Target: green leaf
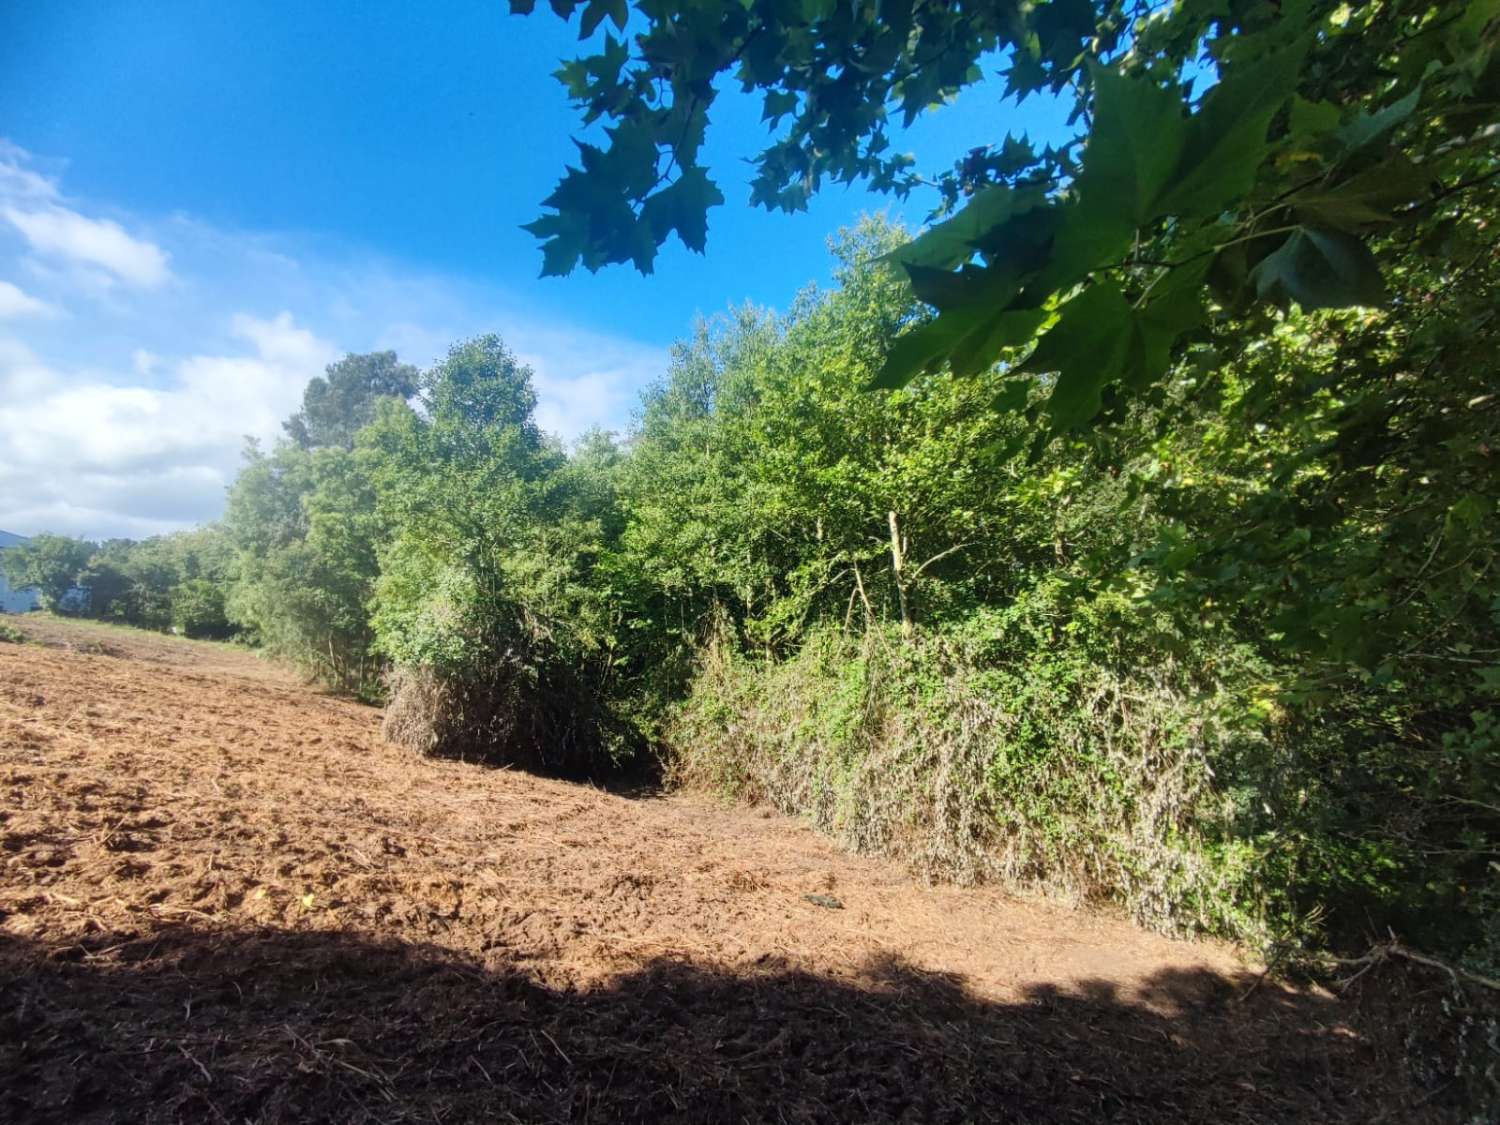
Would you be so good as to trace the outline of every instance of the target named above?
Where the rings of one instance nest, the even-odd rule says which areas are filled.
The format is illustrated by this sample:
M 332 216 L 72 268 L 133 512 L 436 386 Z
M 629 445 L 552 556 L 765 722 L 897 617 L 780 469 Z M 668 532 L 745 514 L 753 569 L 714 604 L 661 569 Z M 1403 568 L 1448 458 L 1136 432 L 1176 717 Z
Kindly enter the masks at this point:
M 587 99 L 592 80 L 587 67 L 582 60 L 572 60 L 565 63 L 552 73 L 552 77 L 567 89 L 569 97 L 575 100 Z
M 984 283 L 983 270 L 967 264 L 959 272 L 905 263 L 904 268 L 916 298 L 941 310 L 974 303 L 975 290 Z
M 1093 285 L 1063 306 L 1059 320 L 1042 338 L 1020 369 L 1040 373 L 1056 372 L 1057 380 L 1046 404 L 1055 430 L 1075 429 L 1089 422 L 1101 408 L 1103 388 L 1121 377 L 1134 339 L 1132 310 L 1118 287 L 1110 281 Z
M 1295 301 L 1305 310 L 1382 304 L 1387 296 L 1376 260 L 1361 240 L 1347 233 L 1325 228 L 1301 227 L 1250 272 L 1259 297 Z
M 1481 494 L 1469 493 L 1457 500 L 1448 508 L 1446 523 L 1451 531 L 1459 527 L 1471 530 L 1480 530 L 1494 508 L 1493 503 Z
M 1299 193 L 1289 200 L 1297 213 L 1312 225 L 1353 231 L 1370 224 L 1392 222 L 1394 210 L 1421 197 L 1430 185 L 1430 177 L 1402 153 L 1398 152 L 1376 165 L 1333 187 Z
M 995 266 L 1003 266 L 1021 277 L 1041 269 L 1052 259 L 1057 235 L 1067 208 L 1049 202 L 1048 205 L 1019 213 L 985 233 L 976 245 L 985 260 Z
M 658 244 L 664 241 L 670 231 L 675 230 L 686 247 L 702 254 L 706 243 L 707 220 L 706 213 L 709 207 L 722 204 L 725 198 L 701 166 L 685 168 L 675 183 L 648 198 L 642 208 L 641 219 L 653 233 Z
M 593 168 L 580 169 L 569 167 L 555 189 L 543 202 L 544 206 L 554 208 L 561 212 L 588 215 L 602 213 L 621 200 L 620 185 L 610 182 L 609 176 L 598 169 L 603 153 L 594 146 L 579 144 L 586 166 L 592 164 Z
M 1131 221 L 1106 205 L 1093 204 L 1085 200 L 1058 207 L 1056 231 L 1049 259 L 1022 299 L 1024 303 L 1039 304 L 1053 293 L 1071 288 L 1097 267 L 1117 261 L 1130 246 L 1135 229 Z
M 1139 390 L 1159 380 L 1169 367 L 1172 347 L 1183 333 L 1201 324 L 1204 320 L 1203 285 L 1210 263 L 1206 257 L 1193 264 L 1175 269 L 1157 285 L 1144 309 L 1133 310 L 1133 339 L 1122 376 L 1126 386 Z
M 943 310 L 982 303 L 992 308 L 1002 308 L 1010 303 L 1018 289 L 1014 273 L 1003 266 L 981 267 L 966 265 L 957 272 L 909 264 L 903 266 L 910 280 L 913 291 L 920 300 Z
M 1364 148 L 1406 120 L 1416 108 L 1421 98 L 1422 88 L 1419 83 L 1409 94 L 1374 114 L 1361 110 L 1357 116 L 1337 132 L 1337 138 L 1347 153 L 1354 153 Z
M 586 233 L 582 225 L 562 215 L 547 215 L 529 224 L 523 225 L 522 229 L 545 241 L 543 247 L 543 265 L 540 277 L 565 276 L 573 271 L 582 253 L 586 239 Z
M 983 373 L 995 364 L 1004 351 L 1030 342 L 1050 314 L 1043 308 L 994 312 L 974 325 L 954 347 L 948 357 L 954 376 L 963 377 Z
M 785 114 L 795 112 L 798 104 L 798 97 L 794 92 L 786 91 L 772 90 L 765 95 L 762 120 L 776 122 Z
M 1189 217 L 1213 216 L 1249 192 L 1268 151 L 1265 135 L 1276 112 L 1293 93 L 1311 38 L 1305 35 L 1264 57 L 1235 64 L 1220 83 L 1209 90 L 1191 121 L 1189 139 L 1183 149 L 1182 160 L 1171 187 L 1162 200 L 1160 213 Z
M 592 0 L 585 9 L 581 20 L 579 38 L 586 39 L 592 35 L 599 25 L 609 15 L 609 4 L 602 0 Z
M 961 377 L 988 371 L 1005 348 L 1020 346 L 1031 339 L 1048 315 L 1044 309 L 1006 310 L 998 304 L 977 304 L 955 308 L 905 333 L 895 341 L 881 370 L 869 384 L 872 389 L 899 389 L 919 375 L 936 371 L 947 361 L 956 375 Z
M 1024 409 L 1028 402 L 1031 390 L 1034 385 L 1033 380 L 1022 378 L 1004 380 L 992 403 L 994 409 L 999 412 L 1012 412 Z
M 977 192 L 965 208 L 953 217 L 930 228 L 917 238 L 892 252 L 887 258 L 896 262 L 939 269 L 950 269 L 972 258 L 980 241 L 991 231 L 1016 215 L 1031 210 L 1043 201 L 1039 191 L 1015 191 L 1004 185 L 996 185 Z
M 1089 422 L 1101 408 L 1104 388 L 1117 384 L 1137 391 L 1159 380 L 1170 365 L 1173 345 L 1183 333 L 1203 322 L 1202 289 L 1209 262 L 1205 260 L 1174 270 L 1157 284 L 1151 301 L 1142 308 L 1133 308 L 1114 283 L 1095 283 L 1064 306 L 1056 324 L 1044 335 L 1020 369 L 1037 372 L 1056 371 L 1058 378 L 1047 405 L 1055 430 L 1075 429 Z
M 1083 171 L 1078 180 L 1079 196 L 1089 207 L 1139 226 L 1159 215 L 1158 202 L 1173 176 L 1189 134 L 1179 95 L 1149 79 L 1123 76 L 1111 68 L 1090 63 L 1095 95 L 1094 118 L 1083 158 Z
M 894 390 L 905 386 L 919 375 L 935 370 L 962 335 L 962 314 L 954 313 L 936 318 L 909 330 L 895 340 L 881 369 L 868 385 L 870 389 Z
M 1193 263 L 1175 268 L 1148 293 L 1149 301 L 1140 313 L 1141 319 L 1157 330 L 1176 336 L 1203 322 L 1203 285 L 1211 263 L 1208 258 L 1202 257 Z
M 1289 121 L 1291 137 L 1296 141 L 1305 143 L 1328 135 L 1338 128 L 1341 118 L 1341 110 L 1335 105 L 1326 101 L 1311 102 L 1296 94 L 1292 102 Z

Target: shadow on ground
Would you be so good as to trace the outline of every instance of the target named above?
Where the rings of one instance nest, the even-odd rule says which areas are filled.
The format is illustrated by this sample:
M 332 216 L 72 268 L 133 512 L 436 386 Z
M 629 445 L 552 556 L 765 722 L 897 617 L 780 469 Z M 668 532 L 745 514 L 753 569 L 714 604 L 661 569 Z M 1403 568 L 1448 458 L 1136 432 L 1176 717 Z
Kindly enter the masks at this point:
M 654 962 L 591 991 L 546 986 L 522 966 L 491 968 L 437 947 L 387 944 L 343 932 L 227 931 L 182 926 L 145 935 L 99 934 L 85 946 L 48 947 L 11 937 L 0 939 L 0 1119 L 18 1122 L 243 1121 L 690 1121 L 1347 1122 L 1449 1120 L 1441 1085 L 1417 1089 L 1390 1051 L 1401 1035 L 1366 1037 L 1346 1026 L 1348 1006 L 1331 998 L 1261 987 L 1243 1001 L 1246 982 L 1180 972 L 1153 980 L 1144 999 L 1126 1000 L 1100 982 L 1067 994 L 1042 990 L 1015 1004 L 984 1003 L 955 981 L 893 960 L 871 965 L 859 982 L 830 979 L 767 964 L 750 974 L 727 974 L 669 960 Z

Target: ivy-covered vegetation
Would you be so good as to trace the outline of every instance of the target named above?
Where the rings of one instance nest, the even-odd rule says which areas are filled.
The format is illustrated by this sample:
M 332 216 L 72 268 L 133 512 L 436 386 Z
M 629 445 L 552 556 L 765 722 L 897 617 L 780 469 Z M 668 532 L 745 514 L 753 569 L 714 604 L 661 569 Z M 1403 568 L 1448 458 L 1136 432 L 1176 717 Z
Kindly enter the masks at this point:
M 1485 966 L 1494 961 L 1497 627 L 1495 425 L 1486 364 L 1495 270 L 1488 258 L 1410 249 L 1400 273 L 1422 320 L 1375 311 L 1290 313 L 1240 351 L 1180 364 L 1160 395 L 1136 402 L 1105 432 L 1069 437 L 1026 459 L 1035 431 L 1015 405 L 1047 395 L 1047 385 L 983 373 L 924 380 L 892 393 L 866 389 L 896 340 L 926 313 L 890 260 L 906 235 L 875 219 L 840 237 L 836 288 L 801 293 L 783 316 L 747 307 L 705 324 L 681 346 L 624 441 L 595 433 L 567 451 L 537 430 L 530 375 L 494 336 L 465 342 L 413 383 L 410 401 L 369 382 L 351 440 L 249 451 L 220 536 L 234 548 L 224 603 L 242 633 L 334 687 L 386 702 L 389 736 L 418 749 L 579 773 L 659 760 L 670 778 L 802 813 L 855 848 L 900 855 L 933 878 L 995 880 L 1121 904 L 1150 925 L 1224 933 L 1257 943 L 1360 943 L 1386 929 Z
M 696 679 L 666 727 L 675 772 L 810 815 L 854 845 L 901 853 L 938 875 L 1000 878 L 1114 899 L 1153 923 L 1207 928 L 1267 942 L 1333 938 L 1356 945 L 1390 926 L 1409 938 L 1493 960 L 1497 623 L 1495 420 L 1485 358 L 1495 277 L 1488 257 L 1411 254 L 1402 275 L 1429 312 L 1424 324 L 1378 312 L 1292 314 L 1227 363 L 1183 363 L 1157 400 L 1136 403 L 1108 432 L 1051 443 L 1034 462 L 1020 455 L 1034 435 L 1007 399 L 1043 397 L 1046 386 L 974 376 L 927 380 L 887 396 L 862 390 L 914 302 L 874 256 L 888 235 L 869 229 L 850 243 L 838 293 L 803 297 L 785 322 L 744 315 L 682 351 L 667 383 L 650 398 L 627 467 L 625 552 L 647 575 L 648 620 L 696 623 Z M 1430 300 L 1461 269 L 1464 292 Z

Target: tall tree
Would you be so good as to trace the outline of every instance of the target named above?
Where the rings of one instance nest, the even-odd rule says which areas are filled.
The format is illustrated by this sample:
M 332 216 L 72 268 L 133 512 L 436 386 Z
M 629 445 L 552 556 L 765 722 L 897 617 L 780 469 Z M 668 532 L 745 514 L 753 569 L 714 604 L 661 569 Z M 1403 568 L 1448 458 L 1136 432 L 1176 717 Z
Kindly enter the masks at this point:
M 372 697 L 379 693 L 379 663 L 373 656 L 368 604 L 376 574 L 374 496 L 367 467 L 356 453 L 338 447 L 307 450 L 283 441 L 268 455 L 252 445 L 246 449 L 246 462 L 229 495 L 224 527 L 238 552 L 235 579 L 227 597 L 226 614 L 271 653 L 296 662 L 330 687 Z M 408 407 L 387 398 L 388 408 L 410 414 Z
M 364 354 L 350 354 L 326 368 L 326 376 L 312 378 L 304 392 L 302 408 L 283 424 L 287 435 L 301 448 L 336 447 L 352 450 L 356 433 L 373 420 L 377 402 L 382 398 L 409 399 L 417 392 L 419 373 L 416 367 L 399 362 L 394 351 Z

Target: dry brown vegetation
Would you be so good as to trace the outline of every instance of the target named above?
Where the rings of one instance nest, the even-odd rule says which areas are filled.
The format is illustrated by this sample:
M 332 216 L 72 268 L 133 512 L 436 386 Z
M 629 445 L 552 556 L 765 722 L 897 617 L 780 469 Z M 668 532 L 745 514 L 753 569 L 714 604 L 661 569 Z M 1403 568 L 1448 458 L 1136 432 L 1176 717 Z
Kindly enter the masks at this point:
M 1168 941 L 1112 918 L 974 889 L 922 887 L 889 862 L 850 856 L 791 820 L 688 796 L 623 795 L 513 772 L 418 757 L 381 741 L 378 711 L 312 692 L 272 666 L 229 648 L 30 620 L 23 627 L 47 644 L 0 644 L 0 1116 L 13 1121 L 701 1121 L 930 1120 L 1202 1122 L 1444 1120 L 1445 1081 L 1408 1067 L 1398 978 L 1371 972 L 1352 998 L 1264 983 L 1226 947 Z

